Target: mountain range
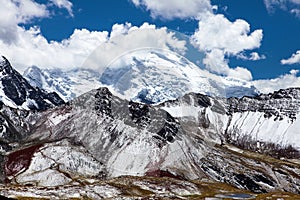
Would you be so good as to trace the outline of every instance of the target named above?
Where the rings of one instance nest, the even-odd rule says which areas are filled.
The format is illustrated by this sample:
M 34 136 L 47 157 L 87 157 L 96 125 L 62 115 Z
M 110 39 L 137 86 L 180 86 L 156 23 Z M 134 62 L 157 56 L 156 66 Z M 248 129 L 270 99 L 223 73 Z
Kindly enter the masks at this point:
M 23 75 L 28 82 L 32 85 L 43 89 L 49 92 L 57 92 L 66 102 L 86 92 L 99 87 L 109 87 L 113 93 L 121 98 L 149 104 L 154 104 L 181 97 L 185 94 L 191 92 L 206 94 L 211 96 L 232 97 L 253 96 L 259 93 L 252 83 L 240 79 L 218 76 L 200 68 L 182 56 L 170 51 L 155 49 L 143 49 L 123 55 L 107 66 L 103 67 L 93 68 L 84 65 L 80 68 L 62 71 L 61 69 L 40 69 L 37 67 L 30 67 L 25 71 Z
M 62 198 L 89 198 L 93 199 L 130 197 L 135 198 L 199 198 L 204 195 L 205 185 L 227 184 L 226 189 L 222 186 L 216 194 L 206 194 L 212 198 L 225 198 L 231 195 L 237 195 L 239 199 L 251 198 L 260 193 L 282 191 L 288 195 L 300 193 L 300 162 L 299 116 L 300 112 L 300 88 L 283 89 L 269 94 L 259 94 L 252 86 L 238 80 L 217 78 L 203 70 L 194 72 L 194 65 L 183 58 L 146 51 L 142 56 L 126 55 L 125 60 L 130 62 L 126 69 L 113 66 L 105 69 L 100 77 L 89 70 L 83 69 L 66 72 L 39 69 L 35 67 L 26 70 L 24 78 L 13 68 L 5 58 L 0 62 L 2 90 L 2 103 L 0 117 L 0 167 L 1 195 L 9 197 Z M 82 94 L 76 93 L 74 88 L 89 88 L 88 80 L 103 86 Z M 162 62 L 173 70 L 163 69 Z M 240 196 L 236 194 L 236 188 L 243 192 Z M 175 88 L 175 92 L 171 93 L 168 87 Z M 160 81 L 165 84 L 158 88 Z M 184 71 L 177 66 L 185 67 Z M 227 193 L 235 190 L 234 194 Z M 242 92 L 247 95 L 241 97 Z M 229 186 L 235 189 L 229 190 Z

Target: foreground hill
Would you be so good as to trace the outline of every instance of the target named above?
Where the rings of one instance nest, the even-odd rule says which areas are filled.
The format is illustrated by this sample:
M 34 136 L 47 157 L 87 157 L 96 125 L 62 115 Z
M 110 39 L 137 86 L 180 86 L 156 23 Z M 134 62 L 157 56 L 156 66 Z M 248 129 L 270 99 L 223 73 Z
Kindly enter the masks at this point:
M 300 165 L 290 159 L 299 157 L 299 142 L 295 139 L 289 141 L 289 137 L 297 138 L 299 123 L 299 89 L 282 90 L 273 94 L 260 96 L 255 98 L 227 99 L 214 98 L 199 94 L 189 94 L 180 99 L 155 106 L 131 102 L 113 96 L 107 88 L 99 88 L 83 95 L 66 105 L 40 112 L 17 111 L 4 105 L 1 112 L 2 120 L 2 172 L 1 179 L 7 183 L 14 185 L 33 185 L 41 187 L 47 187 L 67 185 L 78 185 L 83 180 L 105 180 L 126 175 L 135 176 L 154 176 L 159 177 L 166 176 L 182 180 L 206 180 L 223 182 L 239 188 L 255 192 L 287 191 L 299 194 L 300 178 Z M 249 127 L 250 122 L 264 128 L 260 131 L 255 126 Z M 264 124 L 268 124 L 269 129 L 265 129 Z M 279 139 L 271 139 L 275 134 Z

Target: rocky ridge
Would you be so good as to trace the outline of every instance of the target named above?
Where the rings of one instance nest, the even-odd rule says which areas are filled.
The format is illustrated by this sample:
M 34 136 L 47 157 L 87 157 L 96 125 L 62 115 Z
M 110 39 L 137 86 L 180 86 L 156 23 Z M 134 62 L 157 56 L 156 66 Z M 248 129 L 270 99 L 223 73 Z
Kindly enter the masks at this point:
M 243 103 L 251 101 L 262 101 L 261 97 L 236 99 L 220 99 L 198 94 L 187 94 L 183 98 L 156 106 L 126 101 L 112 95 L 107 88 L 99 88 L 83 95 L 66 105 L 41 112 L 19 111 L 3 106 L 1 114 L 5 116 L 2 124 L 3 130 L 2 135 L 6 134 L 7 130 L 14 129 L 20 135 L 16 138 L 6 135 L 2 145 L 2 158 L 3 162 L 1 179 L 10 184 L 32 185 L 40 187 L 48 187 L 68 185 L 78 185 L 82 179 L 88 179 L 105 180 L 126 175 L 131 176 L 164 176 L 184 180 L 206 180 L 223 182 L 239 188 L 255 192 L 288 191 L 294 193 L 299 193 L 300 181 L 300 165 L 284 156 L 284 161 L 275 154 L 269 154 L 274 157 L 266 156 L 259 148 L 255 150 L 240 147 L 233 142 L 239 139 L 227 134 L 238 120 L 234 121 L 235 115 L 246 114 L 245 118 L 251 117 L 250 112 L 258 113 L 268 124 L 273 123 L 278 127 L 284 122 L 298 127 L 299 110 L 294 110 L 296 118 L 290 118 L 283 109 L 281 101 L 299 108 L 299 89 L 293 88 L 281 93 L 292 93 L 278 98 L 271 95 L 269 99 L 263 101 L 273 101 L 275 110 L 279 110 L 284 120 L 275 120 L 276 115 L 268 117 L 269 109 L 263 110 L 243 110 Z M 268 141 L 284 148 L 286 144 L 290 144 L 295 152 L 293 159 L 298 155 L 297 144 L 291 143 L 284 139 L 280 141 Z M 240 126 L 244 132 L 250 135 L 254 133 L 245 129 L 249 126 Z M 246 142 L 257 142 L 252 136 Z M 262 130 L 268 135 L 268 130 Z
M 13 69 L 8 60 L 2 56 L 0 64 L 0 92 L 1 102 L 8 106 L 15 108 L 30 110 L 45 110 L 51 107 L 54 107 L 66 103 L 54 92 L 48 93 L 36 87 L 31 86 L 15 69 Z

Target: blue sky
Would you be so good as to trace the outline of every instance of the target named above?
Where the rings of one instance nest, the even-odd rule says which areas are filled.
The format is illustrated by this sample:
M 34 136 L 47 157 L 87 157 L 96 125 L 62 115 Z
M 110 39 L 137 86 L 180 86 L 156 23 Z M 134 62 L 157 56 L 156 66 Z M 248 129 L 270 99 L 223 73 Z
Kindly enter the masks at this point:
M 292 65 L 281 65 L 280 60 L 289 57 L 299 49 L 300 45 L 300 18 L 293 15 L 286 11 L 279 9 L 274 10 L 271 14 L 268 12 L 263 1 L 262 0 L 240 1 L 229 0 L 225 1 L 219 0 L 215 2 L 222 8 L 227 7 L 227 10 L 222 12 L 230 19 L 233 20 L 239 18 L 245 19 L 250 24 L 252 29 L 263 28 L 263 38 L 261 46 L 258 51 L 265 55 L 267 58 L 256 62 L 245 62 L 245 63 L 234 60 L 231 62 L 233 65 L 240 64 L 252 70 L 253 78 L 264 78 L 275 77 L 281 74 L 286 73 L 292 69 L 296 68 L 299 69 L 299 64 Z
M 192 34 L 197 26 L 197 21 L 188 19 L 184 20 L 177 19 L 167 20 L 160 18 L 153 19 L 150 15 L 150 13 L 144 9 L 138 8 L 131 2 L 127 0 L 107 0 L 103 1 L 95 0 L 89 0 L 88 2 L 80 0 L 72 0 L 73 6 L 74 18 L 66 16 L 67 12 L 63 11 L 51 18 L 41 20 L 38 24 L 39 24 L 44 35 L 51 40 L 60 40 L 69 37 L 73 32 L 75 28 L 86 28 L 90 30 L 102 31 L 104 30 L 111 31 L 113 25 L 117 23 L 122 24 L 128 22 L 136 26 L 141 26 L 144 22 L 148 22 L 151 24 L 155 24 L 160 27 L 165 26 L 173 30 L 178 30 L 186 34 Z M 47 1 L 39 1 L 43 3 Z
M 300 83 L 297 71 L 300 67 L 300 38 L 300 0 L 286 0 L 282 1 L 270 0 L 250 0 L 246 1 L 226 0 L 189 0 L 185 1 L 175 0 L 92 0 L 85 1 L 81 0 L 3 0 L 4 7 L 0 11 L 5 19 L 0 20 L 0 53 L 10 59 L 20 71 L 31 65 L 36 65 L 40 67 L 54 67 L 79 66 L 86 55 L 82 52 L 90 52 L 100 44 L 108 40 L 112 34 L 129 34 L 131 27 L 140 28 L 146 21 L 149 25 L 155 25 L 155 30 L 163 27 L 180 32 L 195 38 L 195 45 L 198 50 L 206 55 L 206 59 L 200 64 L 212 72 L 227 76 L 233 75 L 248 80 L 263 80 L 258 84 L 267 84 L 267 80 L 273 80 L 272 84 L 288 86 L 288 80 L 294 85 Z M 53 59 L 46 59 L 42 57 L 53 56 L 57 52 L 56 58 L 63 61 L 53 62 Z

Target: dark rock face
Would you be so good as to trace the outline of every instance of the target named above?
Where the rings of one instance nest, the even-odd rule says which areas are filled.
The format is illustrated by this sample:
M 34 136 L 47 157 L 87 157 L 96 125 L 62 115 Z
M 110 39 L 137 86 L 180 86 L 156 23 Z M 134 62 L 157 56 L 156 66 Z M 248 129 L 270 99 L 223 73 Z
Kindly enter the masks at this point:
M 256 112 L 261 112 L 265 113 L 264 117 L 268 118 L 272 116 L 276 116 L 275 120 L 282 120 L 284 115 L 292 120 L 292 121 L 296 119 L 296 115 L 300 110 L 300 88 L 288 88 L 290 89 L 280 90 L 270 94 L 262 94 L 258 96 L 254 97 L 243 97 L 239 99 L 237 98 L 229 98 L 227 101 L 227 109 L 229 114 L 237 112 L 245 112 L 249 111 Z
M 102 114 L 112 117 L 112 107 L 111 103 L 112 99 L 112 95 L 110 91 L 106 88 L 99 88 L 96 93 L 95 96 L 96 101 L 95 102 L 95 110 Z
M 55 93 L 47 93 L 38 88 L 33 87 L 15 70 L 12 67 L 6 58 L 3 57 L 4 62 L 1 63 L 0 70 L 1 75 L 0 80 L 2 83 L 4 93 L 8 99 L 9 99 L 18 106 L 22 107 L 26 102 L 28 108 L 34 110 L 45 110 L 51 107 L 61 105 L 65 102 Z
M 19 110 L 10 108 L 3 105 L 0 114 L 0 136 L 1 134 L 0 141 L 0 151 L 2 151 L 7 152 L 12 150 L 13 149 L 12 144 L 21 142 L 29 133 L 28 132 L 29 125 L 26 123 L 24 123 L 24 121 L 29 114 L 29 111 L 23 110 Z
M 131 119 L 133 122 L 134 123 L 141 127 L 145 127 L 149 124 L 150 120 L 150 113 L 149 106 L 145 104 L 142 104 L 133 102 L 129 102 L 128 108 L 129 108 L 130 115 Z
M 157 137 L 163 141 L 172 142 L 174 142 L 176 135 L 179 131 L 179 125 L 171 115 L 167 113 L 164 126 L 162 128 L 157 134 L 158 135 L 161 137 Z

